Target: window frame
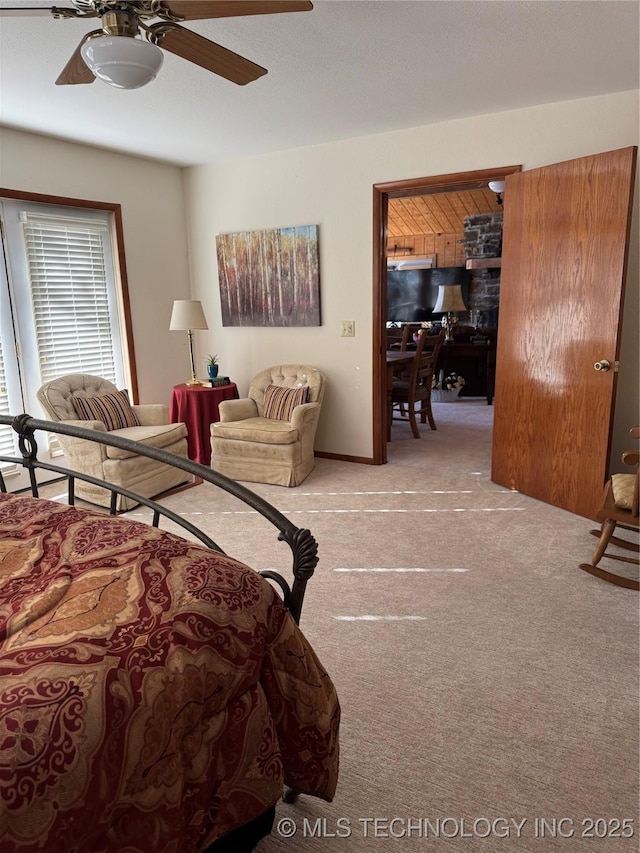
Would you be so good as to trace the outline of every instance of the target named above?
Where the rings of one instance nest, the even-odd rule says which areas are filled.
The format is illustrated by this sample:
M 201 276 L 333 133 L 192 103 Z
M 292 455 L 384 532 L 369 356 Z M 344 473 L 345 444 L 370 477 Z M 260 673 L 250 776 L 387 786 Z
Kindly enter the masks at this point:
M 113 216 L 114 261 L 115 285 L 120 291 L 119 295 L 122 309 L 122 342 L 124 350 L 123 354 L 125 363 L 124 368 L 129 375 L 128 389 L 133 404 L 137 404 L 139 400 L 138 384 L 128 283 L 124 242 L 124 234 L 121 205 L 116 203 L 103 202 L 15 190 L 0 187 L 0 197 L 8 200 L 90 210 L 105 211 Z

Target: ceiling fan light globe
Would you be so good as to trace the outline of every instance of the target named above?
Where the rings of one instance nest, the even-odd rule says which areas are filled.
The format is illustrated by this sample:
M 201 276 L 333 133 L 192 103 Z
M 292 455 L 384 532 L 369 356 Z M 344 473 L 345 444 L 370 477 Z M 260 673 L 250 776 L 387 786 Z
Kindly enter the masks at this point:
M 81 54 L 84 61 L 96 77 L 116 88 L 131 89 L 142 87 L 153 80 L 162 66 L 163 54 L 159 47 L 149 42 L 127 36 L 112 36 L 90 39 L 82 45 Z

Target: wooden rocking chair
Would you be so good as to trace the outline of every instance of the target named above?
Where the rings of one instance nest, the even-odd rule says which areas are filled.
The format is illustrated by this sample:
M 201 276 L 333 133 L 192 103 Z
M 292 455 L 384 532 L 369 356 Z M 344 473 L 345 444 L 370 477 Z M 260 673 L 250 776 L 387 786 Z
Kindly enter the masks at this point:
M 627 465 L 636 467 L 635 474 L 614 474 L 606 485 L 602 504 L 595 519 L 602 522 L 601 529 L 589 531 L 600 538 L 590 563 L 580 564 L 580 568 L 608 582 L 630 589 L 640 591 L 640 581 L 611 572 L 599 567 L 598 563 L 605 557 L 614 560 L 639 565 L 638 557 L 633 558 L 607 552 L 607 547 L 611 544 L 637 553 L 640 549 L 637 543 L 612 535 L 617 527 L 633 531 L 639 530 L 639 470 L 640 453 L 636 451 L 625 451 L 621 460 Z M 631 438 L 640 439 L 640 427 L 635 427 L 630 430 Z

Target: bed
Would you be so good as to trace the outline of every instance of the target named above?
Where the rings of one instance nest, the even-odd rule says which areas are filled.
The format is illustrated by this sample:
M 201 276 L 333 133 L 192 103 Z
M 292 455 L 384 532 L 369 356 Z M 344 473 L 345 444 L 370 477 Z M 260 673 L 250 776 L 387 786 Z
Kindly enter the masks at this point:
M 269 830 L 275 804 L 286 790 L 332 800 L 337 782 L 340 707 L 332 681 L 298 625 L 306 585 L 317 563 L 317 546 L 310 532 L 296 527 L 269 504 L 239 484 L 202 466 L 149 447 L 143 451 L 219 486 L 264 515 L 291 549 L 293 583 L 272 569 L 259 572 L 224 554 L 212 540 L 175 516 L 200 542 L 160 529 L 160 520 L 173 514 L 144 497 L 138 501 L 154 509 L 151 525 L 74 504 L 75 473 L 38 459 L 36 431 L 64 432 L 93 441 L 134 443 L 122 438 L 23 416 L 0 416 L 0 425 L 10 424 L 19 436 L 20 457 L 0 457 L 29 469 L 32 494 L 9 494 L 0 474 L 0 851 L 90 853 L 192 853 L 251 850 L 259 836 Z M 38 498 L 37 472 L 40 467 L 65 477 L 69 485 L 67 504 Z

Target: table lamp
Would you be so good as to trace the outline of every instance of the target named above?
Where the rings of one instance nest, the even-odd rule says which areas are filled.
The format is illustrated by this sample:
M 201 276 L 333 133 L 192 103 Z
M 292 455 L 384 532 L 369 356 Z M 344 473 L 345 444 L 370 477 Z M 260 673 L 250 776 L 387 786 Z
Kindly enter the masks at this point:
M 200 301 L 184 300 L 174 301 L 169 330 L 174 330 L 187 331 L 191 371 L 191 379 L 185 384 L 190 385 L 201 385 L 200 381 L 196 378 L 193 345 L 193 329 L 208 329 L 208 327 Z
M 453 326 L 458 322 L 458 318 L 452 315 L 455 312 L 463 312 L 467 310 L 461 291 L 461 285 L 457 284 L 451 285 L 439 285 L 437 299 L 433 309 L 434 314 L 441 312 L 447 314 L 441 320 L 442 327 L 445 329 L 445 341 L 452 341 L 453 337 Z

